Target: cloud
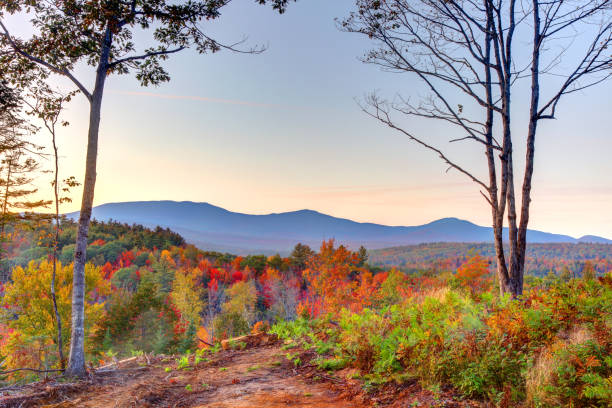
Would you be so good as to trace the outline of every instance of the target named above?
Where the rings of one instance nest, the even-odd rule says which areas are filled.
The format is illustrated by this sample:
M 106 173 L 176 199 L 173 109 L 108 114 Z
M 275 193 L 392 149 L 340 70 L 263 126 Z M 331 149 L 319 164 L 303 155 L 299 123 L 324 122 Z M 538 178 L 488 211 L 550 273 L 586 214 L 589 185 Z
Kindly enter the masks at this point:
M 184 95 L 163 94 L 143 91 L 130 91 L 110 90 L 107 92 L 114 94 L 133 96 L 143 96 L 164 99 L 188 100 L 235 105 L 266 108 L 274 108 L 285 107 L 281 105 L 269 104 L 246 101 L 226 99 L 205 97 L 200 96 Z

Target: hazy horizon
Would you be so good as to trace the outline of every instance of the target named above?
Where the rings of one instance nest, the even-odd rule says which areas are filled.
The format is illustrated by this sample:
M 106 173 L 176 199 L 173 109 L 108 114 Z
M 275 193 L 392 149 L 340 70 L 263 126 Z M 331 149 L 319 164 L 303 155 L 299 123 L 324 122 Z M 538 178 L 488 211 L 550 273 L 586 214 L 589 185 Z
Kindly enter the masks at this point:
M 168 199 L 209 202 L 232 211 L 258 214 L 307 208 L 344 218 L 390 225 L 415 225 L 450 216 L 471 221 L 479 225 L 490 225 L 491 213 L 477 186 L 458 173 L 450 171 L 433 155 L 362 113 L 355 100 L 376 89 L 389 98 L 396 94 L 422 96 L 418 82 L 403 75 L 385 72 L 356 60 L 372 46 L 365 38 L 340 32 L 332 19 L 345 17 L 355 3 L 348 0 L 334 2 L 314 0 L 294 3 L 283 17 L 255 4 L 230 4 L 212 31 L 221 38 L 229 41 L 249 35 L 248 45 L 265 44 L 269 48 L 261 55 L 220 54 L 201 56 L 186 51 L 167 62 L 172 81 L 157 88 L 142 88 L 129 76 L 109 77 L 102 113 L 95 203 Z M 601 118 L 612 112 L 611 82 L 568 96 L 558 108 L 558 120 L 543 122 L 538 137 L 529 228 L 575 236 L 591 234 L 612 238 L 612 162 L 606 157 L 612 148 L 612 139 Z M 70 125 L 59 134 L 62 176 L 76 175 L 82 182 L 87 128 L 87 106 L 78 95 L 65 112 Z M 431 139 L 466 165 L 480 159 L 482 151 L 444 143 L 444 129 L 414 122 L 415 131 L 431 133 Z M 62 207 L 63 213 L 78 210 L 82 191 L 74 190 L 73 203 Z M 516 146 L 517 169 L 521 167 L 524 146 Z M 41 178 L 38 184 L 47 196 L 51 193 L 47 179 Z M 523 108 L 519 92 L 514 105 Z M 47 142 L 48 136 L 40 131 L 39 140 Z M 516 120 L 517 134 L 522 123 Z
M 373 224 L 391 227 L 410 227 L 427 225 L 445 219 L 455 219 L 461 221 L 466 221 L 478 226 L 490 228 L 491 226 L 487 224 L 481 224 L 471 220 L 451 215 L 432 219 L 416 224 L 385 224 L 366 220 L 362 221 L 355 220 L 351 218 L 343 216 L 340 214 L 331 214 L 311 208 L 299 208 L 277 212 L 261 212 L 253 213 L 242 211 L 238 211 L 230 210 L 214 203 L 202 201 L 180 200 L 161 199 L 159 200 L 144 200 L 122 201 L 111 202 L 96 204 L 93 208 L 107 205 L 139 203 L 165 202 L 178 203 L 205 204 L 238 214 L 249 215 L 273 215 L 291 213 L 295 213 L 303 211 L 313 211 L 324 215 L 365 224 Z M 577 236 L 559 231 L 550 231 L 540 230 L 530 227 L 529 231 L 538 231 L 553 234 L 567 235 L 573 238 L 578 239 L 587 236 L 596 236 L 607 239 L 611 239 L 612 237 L 602 236 L 589 233 Z M 64 215 L 68 215 L 78 213 L 78 209 L 63 212 Z M 94 215 L 91 219 L 95 219 Z

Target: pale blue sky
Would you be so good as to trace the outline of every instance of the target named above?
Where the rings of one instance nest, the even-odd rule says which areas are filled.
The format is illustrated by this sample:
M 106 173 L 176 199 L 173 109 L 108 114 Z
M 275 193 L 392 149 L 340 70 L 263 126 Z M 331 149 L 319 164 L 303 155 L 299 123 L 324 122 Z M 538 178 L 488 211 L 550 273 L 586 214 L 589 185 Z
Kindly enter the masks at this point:
M 446 167 L 431 154 L 363 114 L 354 100 L 375 89 L 391 97 L 397 92 L 414 97 L 421 95 L 421 88 L 407 76 L 387 73 L 357 60 L 370 46 L 366 38 L 337 31 L 333 18 L 345 16 L 354 4 L 351 0 L 300 0 L 281 17 L 252 1 L 236 0 L 214 28 L 219 37 L 230 41 L 249 35 L 248 44 L 267 44 L 268 50 L 260 55 L 240 55 L 228 53 L 200 56 L 188 51 L 174 57 L 167 63 L 173 81 L 156 88 L 142 88 L 130 77 L 111 77 L 103 105 L 96 203 L 160 199 L 205 201 L 237 212 L 266 213 L 308 208 L 341 217 L 395 225 L 421 224 L 441 217 L 454 216 L 485 225 L 490 224 L 490 212 L 474 184 L 457 173 L 445 173 Z M 568 98 L 559 109 L 559 119 L 543 125 L 539 134 L 531 222 L 532 228 L 575 235 L 596 234 L 612 238 L 612 189 L 611 86 L 610 82 Z M 83 176 L 88 106 L 78 97 L 66 113 L 71 125 L 59 136 L 65 175 Z M 448 150 L 465 165 L 482 162 L 482 153 L 467 146 Z M 441 128 L 408 122 L 416 132 L 425 132 L 446 148 Z M 78 209 L 80 191 L 72 204 L 64 210 Z M 514 106 L 524 107 L 519 93 Z M 79 73 L 87 78 L 85 69 Z

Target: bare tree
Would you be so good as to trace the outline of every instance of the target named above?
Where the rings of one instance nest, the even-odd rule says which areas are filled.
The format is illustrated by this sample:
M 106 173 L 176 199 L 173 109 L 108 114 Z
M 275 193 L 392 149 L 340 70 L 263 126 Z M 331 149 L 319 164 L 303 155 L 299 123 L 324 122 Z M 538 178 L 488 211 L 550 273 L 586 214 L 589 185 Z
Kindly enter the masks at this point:
M 222 9 L 232 0 L 174 1 L 126 0 L 111 0 L 103 2 L 83 0 L 33 2 L 26 0 L 0 3 L 0 65 L 15 65 L 14 80 L 20 82 L 24 72 L 31 72 L 35 66 L 45 77 L 53 74 L 60 75 L 72 82 L 89 103 L 89 124 L 83 193 L 79 218 L 74 263 L 71 338 L 69 363 L 66 371 L 68 375 L 82 377 L 86 374 L 84 346 L 84 276 L 88 230 L 91 217 L 96 179 L 98 139 L 102 103 L 106 81 L 110 74 L 126 74 L 133 72 L 143 86 L 158 84 L 169 80 L 170 76 L 161 64 L 171 55 L 192 47 L 201 54 L 225 49 L 242 52 L 261 52 L 261 49 L 242 50 L 236 47 L 243 41 L 233 44 L 223 44 L 211 37 L 201 26 L 202 22 L 219 19 Z M 23 13 L 30 16 L 34 34 L 26 40 L 16 38 L 10 31 L 2 18 L 4 13 Z M 75 65 L 83 63 L 95 68 L 95 81 L 91 90 L 75 73 Z M 138 49 L 133 40 L 135 31 L 151 34 L 152 47 Z M 274 9 L 283 12 L 289 0 L 256 0 L 261 4 L 271 3 Z
M 50 290 L 57 330 L 56 342 L 61 371 L 65 369 L 65 361 L 63 349 L 62 324 L 57 305 L 56 290 L 55 286 L 56 282 L 60 224 L 60 204 L 72 201 L 67 195 L 70 189 L 79 185 L 74 177 L 69 177 L 60 182 L 59 177 L 59 158 L 57 138 L 58 127 L 68 126 L 68 122 L 60 120 L 60 116 L 65 106 L 77 92 L 63 94 L 48 87 L 44 81 L 40 81 L 30 86 L 29 98 L 25 98 L 24 103 L 31 109 L 27 113 L 41 120 L 51 137 L 53 156 L 53 179 L 51 183 L 54 195 L 54 211 L 53 218 L 55 222 L 52 252 L 53 267 Z
M 605 52 L 611 40 L 610 0 L 553 0 L 545 2 L 534 0 L 356 0 L 357 10 L 338 23 L 341 30 L 365 35 L 376 43 L 376 47 L 364 55 L 363 61 L 392 72 L 409 74 L 428 90 L 429 95 L 416 103 L 400 96 L 389 102 L 375 94 L 368 95 L 362 108 L 366 113 L 436 154 L 447 165 L 475 182 L 491 209 L 497 264 L 497 275 L 501 293 L 522 294 L 537 125 L 540 120 L 555 118 L 556 107 L 564 96 L 603 82 L 611 76 L 611 56 Z M 442 122 L 456 136 L 450 139 L 451 143 L 470 142 L 484 154 L 488 174 L 484 177 L 462 163 L 424 136 L 413 134 L 406 123 L 416 118 Z M 513 109 L 513 92 L 523 80 L 532 80 L 529 95 L 530 110 L 525 141 L 527 149 L 519 215 L 516 206 L 514 159 L 512 121 L 517 115 Z M 586 41 L 587 46 L 579 60 L 573 61 L 569 69 L 561 63 L 562 57 L 569 56 L 573 40 Z M 517 51 L 515 44 L 517 36 L 532 47 L 530 53 Z M 544 96 L 540 84 L 544 77 L 547 81 L 547 89 L 554 90 Z M 507 213 L 508 236 L 504 239 L 504 224 Z M 506 238 L 510 249 L 505 252 L 503 243 Z M 405 122 L 397 119 L 398 114 Z

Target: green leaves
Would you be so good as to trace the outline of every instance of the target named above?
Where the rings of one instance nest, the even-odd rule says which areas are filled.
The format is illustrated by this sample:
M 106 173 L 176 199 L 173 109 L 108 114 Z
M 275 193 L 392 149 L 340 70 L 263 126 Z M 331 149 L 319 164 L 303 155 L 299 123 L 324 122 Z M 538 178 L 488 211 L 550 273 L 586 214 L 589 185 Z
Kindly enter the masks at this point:
M 0 1 L 0 17 L 3 13 L 12 14 L 26 12 L 30 15 L 33 31 L 37 33 L 28 39 L 20 39 L 13 36 L 9 27 L 4 26 L 0 36 L 0 47 L 14 51 L 0 54 L 0 66 L 10 66 L 15 81 L 24 72 L 32 72 L 38 63 L 37 74 L 46 76 L 51 72 L 69 76 L 82 92 L 89 94 L 80 82 L 70 74 L 76 64 L 83 62 L 107 74 L 134 74 L 143 86 L 156 85 L 170 80 L 170 75 L 161 64 L 169 55 L 192 47 L 199 53 L 212 53 L 225 49 L 244 52 L 260 52 L 262 49 L 241 50 L 236 47 L 242 43 L 224 44 L 208 35 L 204 26 L 208 22 L 220 18 L 222 9 L 231 1 L 227 0 L 182 1 L 178 2 L 159 0 L 67 0 L 54 5 L 44 2 L 33 2 L 29 0 Z M 132 40 L 135 33 L 148 32 L 154 45 L 143 50 Z M 256 0 L 261 4 L 271 4 L 272 8 L 283 14 L 290 0 Z

